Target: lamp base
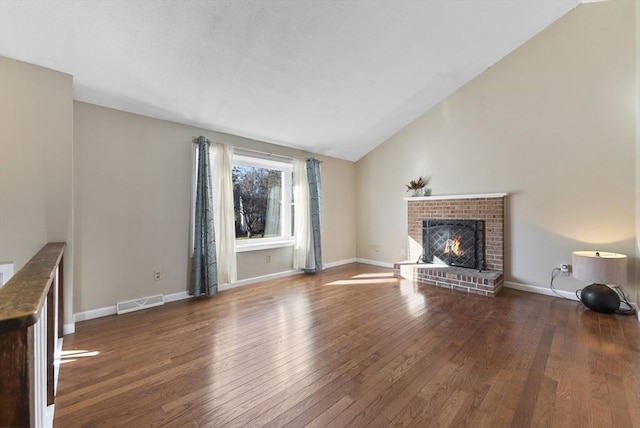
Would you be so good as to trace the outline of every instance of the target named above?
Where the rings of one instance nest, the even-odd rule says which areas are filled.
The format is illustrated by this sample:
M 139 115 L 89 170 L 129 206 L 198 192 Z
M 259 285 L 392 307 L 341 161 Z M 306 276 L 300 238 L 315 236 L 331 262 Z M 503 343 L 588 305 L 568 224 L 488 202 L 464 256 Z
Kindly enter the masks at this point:
M 580 295 L 580 299 L 584 305 L 593 311 L 607 314 L 611 314 L 617 311 L 620 306 L 620 299 L 617 293 L 609 287 L 604 284 L 596 284 L 594 283 L 581 290 Z

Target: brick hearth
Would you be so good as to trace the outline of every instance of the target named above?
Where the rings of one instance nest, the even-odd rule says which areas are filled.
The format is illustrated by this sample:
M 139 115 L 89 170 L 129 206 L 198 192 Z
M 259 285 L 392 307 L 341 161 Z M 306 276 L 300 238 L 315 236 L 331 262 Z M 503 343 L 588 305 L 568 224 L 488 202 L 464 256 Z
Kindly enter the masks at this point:
M 459 291 L 489 296 L 495 296 L 503 288 L 503 273 L 495 271 L 479 271 L 471 269 L 429 264 L 417 264 L 409 262 L 394 263 L 394 276 L 419 282 Z
M 504 245 L 504 211 L 506 194 L 498 194 L 441 196 L 436 196 L 417 198 L 407 198 L 408 208 L 409 261 L 394 263 L 394 275 L 419 282 L 471 293 L 494 296 L 500 291 L 503 285 Z M 444 219 L 468 219 L 485 220 L 485 268 L 480 272 L 474 269 L 415 263 L 422 253 L 422 222 L 425 218 Z

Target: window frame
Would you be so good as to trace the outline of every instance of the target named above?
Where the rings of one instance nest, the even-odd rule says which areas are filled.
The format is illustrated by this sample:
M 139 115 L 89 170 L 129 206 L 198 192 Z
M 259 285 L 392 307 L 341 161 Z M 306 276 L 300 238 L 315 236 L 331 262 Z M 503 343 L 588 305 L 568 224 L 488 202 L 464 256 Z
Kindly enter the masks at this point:
M 247 153 L 242 152 L 240 149 L 236 149 L 232 161 L 233 166 L 243 166 L 282 171 L 282 182 L 280 218 L 281 235 L 277 237 L 241 239 L 236 239 L 235 244 L 236 252 L 242 252 L 284 247 L 294 245 L 294 238 L 291 232 L 293 219 L 291 214 L 292 196 L 292 181 L 293 165 L 291 160 L 284 158 L 281 160 L 268 159 L 257 154 Z

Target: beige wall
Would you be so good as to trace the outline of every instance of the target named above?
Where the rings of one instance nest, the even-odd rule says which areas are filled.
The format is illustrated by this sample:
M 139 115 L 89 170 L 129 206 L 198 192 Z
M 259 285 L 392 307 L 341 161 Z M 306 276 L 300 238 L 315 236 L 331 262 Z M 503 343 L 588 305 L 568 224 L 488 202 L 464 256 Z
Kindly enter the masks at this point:
M 636 305 L 640 309 L 640 7 L 636 7 L 636 11 L 635 15 L 636 21 L 635 29 L 636 55 L 636 109 L 635 113 L 636 133 L 636 262 L 635 264 L 636 274 L 635 278 L 637 286 L 636 293 Z M 640 312 L 637 317 L 640 321 Z
M 548 288 L 550 271 L 561 263 L 570 263 L 572 250 L 590 249 L 621 252 L 633 258 L 636 252 L 636 198 L 634 1 L 582 4 L 415 121 L 358 162 L 358 257 L 388 262 L 402 259 L 401 249 L 406 247 L 406 208 L 404 184 L 420 175 L 432 176 L 433 194 L 453 194 L 509 192 L 506 236 L 506 281 Z M 558 288 L 572 291 L 584 285 L 570 278 L 558 278 Z M 374 253 L 372 245 L 379 245 L 380 251 Z M 633 259 L 630 268 L 633 277 Z
M 66 295 L 70 296 L 73 285 L 72 218 L 73 185 L 72 178 L 73 121 L 72 79 L 69 75 L 0 56 L 0 261 L 14 262 L 16 272 L 48 242 L 66 241 L 68 245 L 65 260 Z M 72 309 L 70 297 L 65 303 L 65 323 L 72 322 Z
M 571 250 L 594 248 L 635 255 L 630 267 L 631 278 L 640 276 L 634 269 L 639 258 L 640 206 L 640 143 L 635 130 L 635 104 L 638 92 L 635 73 L 634 2 L 621 1 L 583 4 L 356 163 L 323 157 L 323 243 L 325 264 L 357 257 L 389 263 L 403 258 L 401 251 L 406 248 L 406 208 L 404 184 L 422 174 L 431 175 L 434 194 L 508 191 L 506 281 L 547 287 L 550 270 L 562 262 L 570 262 Z M 186 290 L 191 176 L 190 139 L 197 134 L 238 146 L 293 156 L 306 156 L 304 152 L 72 101 L 72 76 L 4 58 L 0 58 L 0 261 L 14 261 L 19 269 L 45 242 L 67 240 L 66 285 L 75 284 L 74 293 L 69 290 L 65 322 L 72 322 L 71 314 L 113 305 L 118 301 L 152 294 L 180 292 Z M 239 280 L 291 269 L 291 248 L 243 253 L 238 255 Z M 583 285 L 569 278 L 559 278 L 558 287 L 570 291 Z M 163 281 L 153 282 L 153 270 L 162 270 Z
M 301 158 L 309 154 L 295 150 L 101 107 L 76 101 L 74 107 L 75 148 L 74 153 L 76 194 L 75 213 L 77 259 L 75 297 L 76 313 L 113 305 L 119 301 L 155 294 L 168 294 L 187 291 L 192 164 L 192 138 L 203 134 L 214 141 Z M 318 156 L 322 160 L 323 190 L 325 215 L 323 219 L 324 263 L 355 258 L 355 163 Z M 238 280 L 292 270 L 292 248 L 282 248 L 259 251 L 238 253 Z M 153 281 L 153 270 L 161 270 L 163 277 L 161 281 Z M 266 262 L 266 255 L 271 255 L 271 263 Z

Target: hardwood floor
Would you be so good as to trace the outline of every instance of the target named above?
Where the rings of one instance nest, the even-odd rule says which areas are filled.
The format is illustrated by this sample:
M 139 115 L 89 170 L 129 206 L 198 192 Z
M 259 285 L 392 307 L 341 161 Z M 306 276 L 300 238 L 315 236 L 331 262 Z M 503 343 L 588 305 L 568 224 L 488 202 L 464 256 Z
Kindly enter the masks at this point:
M 296 276 L 222 292 L 214 298 L 185 300 L 138 312 L 78 323 L 75 334 L 64 338 L 65 363 L 61 366 L 54 427 L 136 427 L 159 426 L 184 427 L 337 427 L 438 426 L 503 427 L 551 426 L 556 427 L 640 427 L 640 327 L 636 317 L 603 315 L 588 311 L 576 302 L 506 289 L 496 298 L 467 295 L 394 279 L 389 269 L 356 264 L 331 269 L 319 276 Z

